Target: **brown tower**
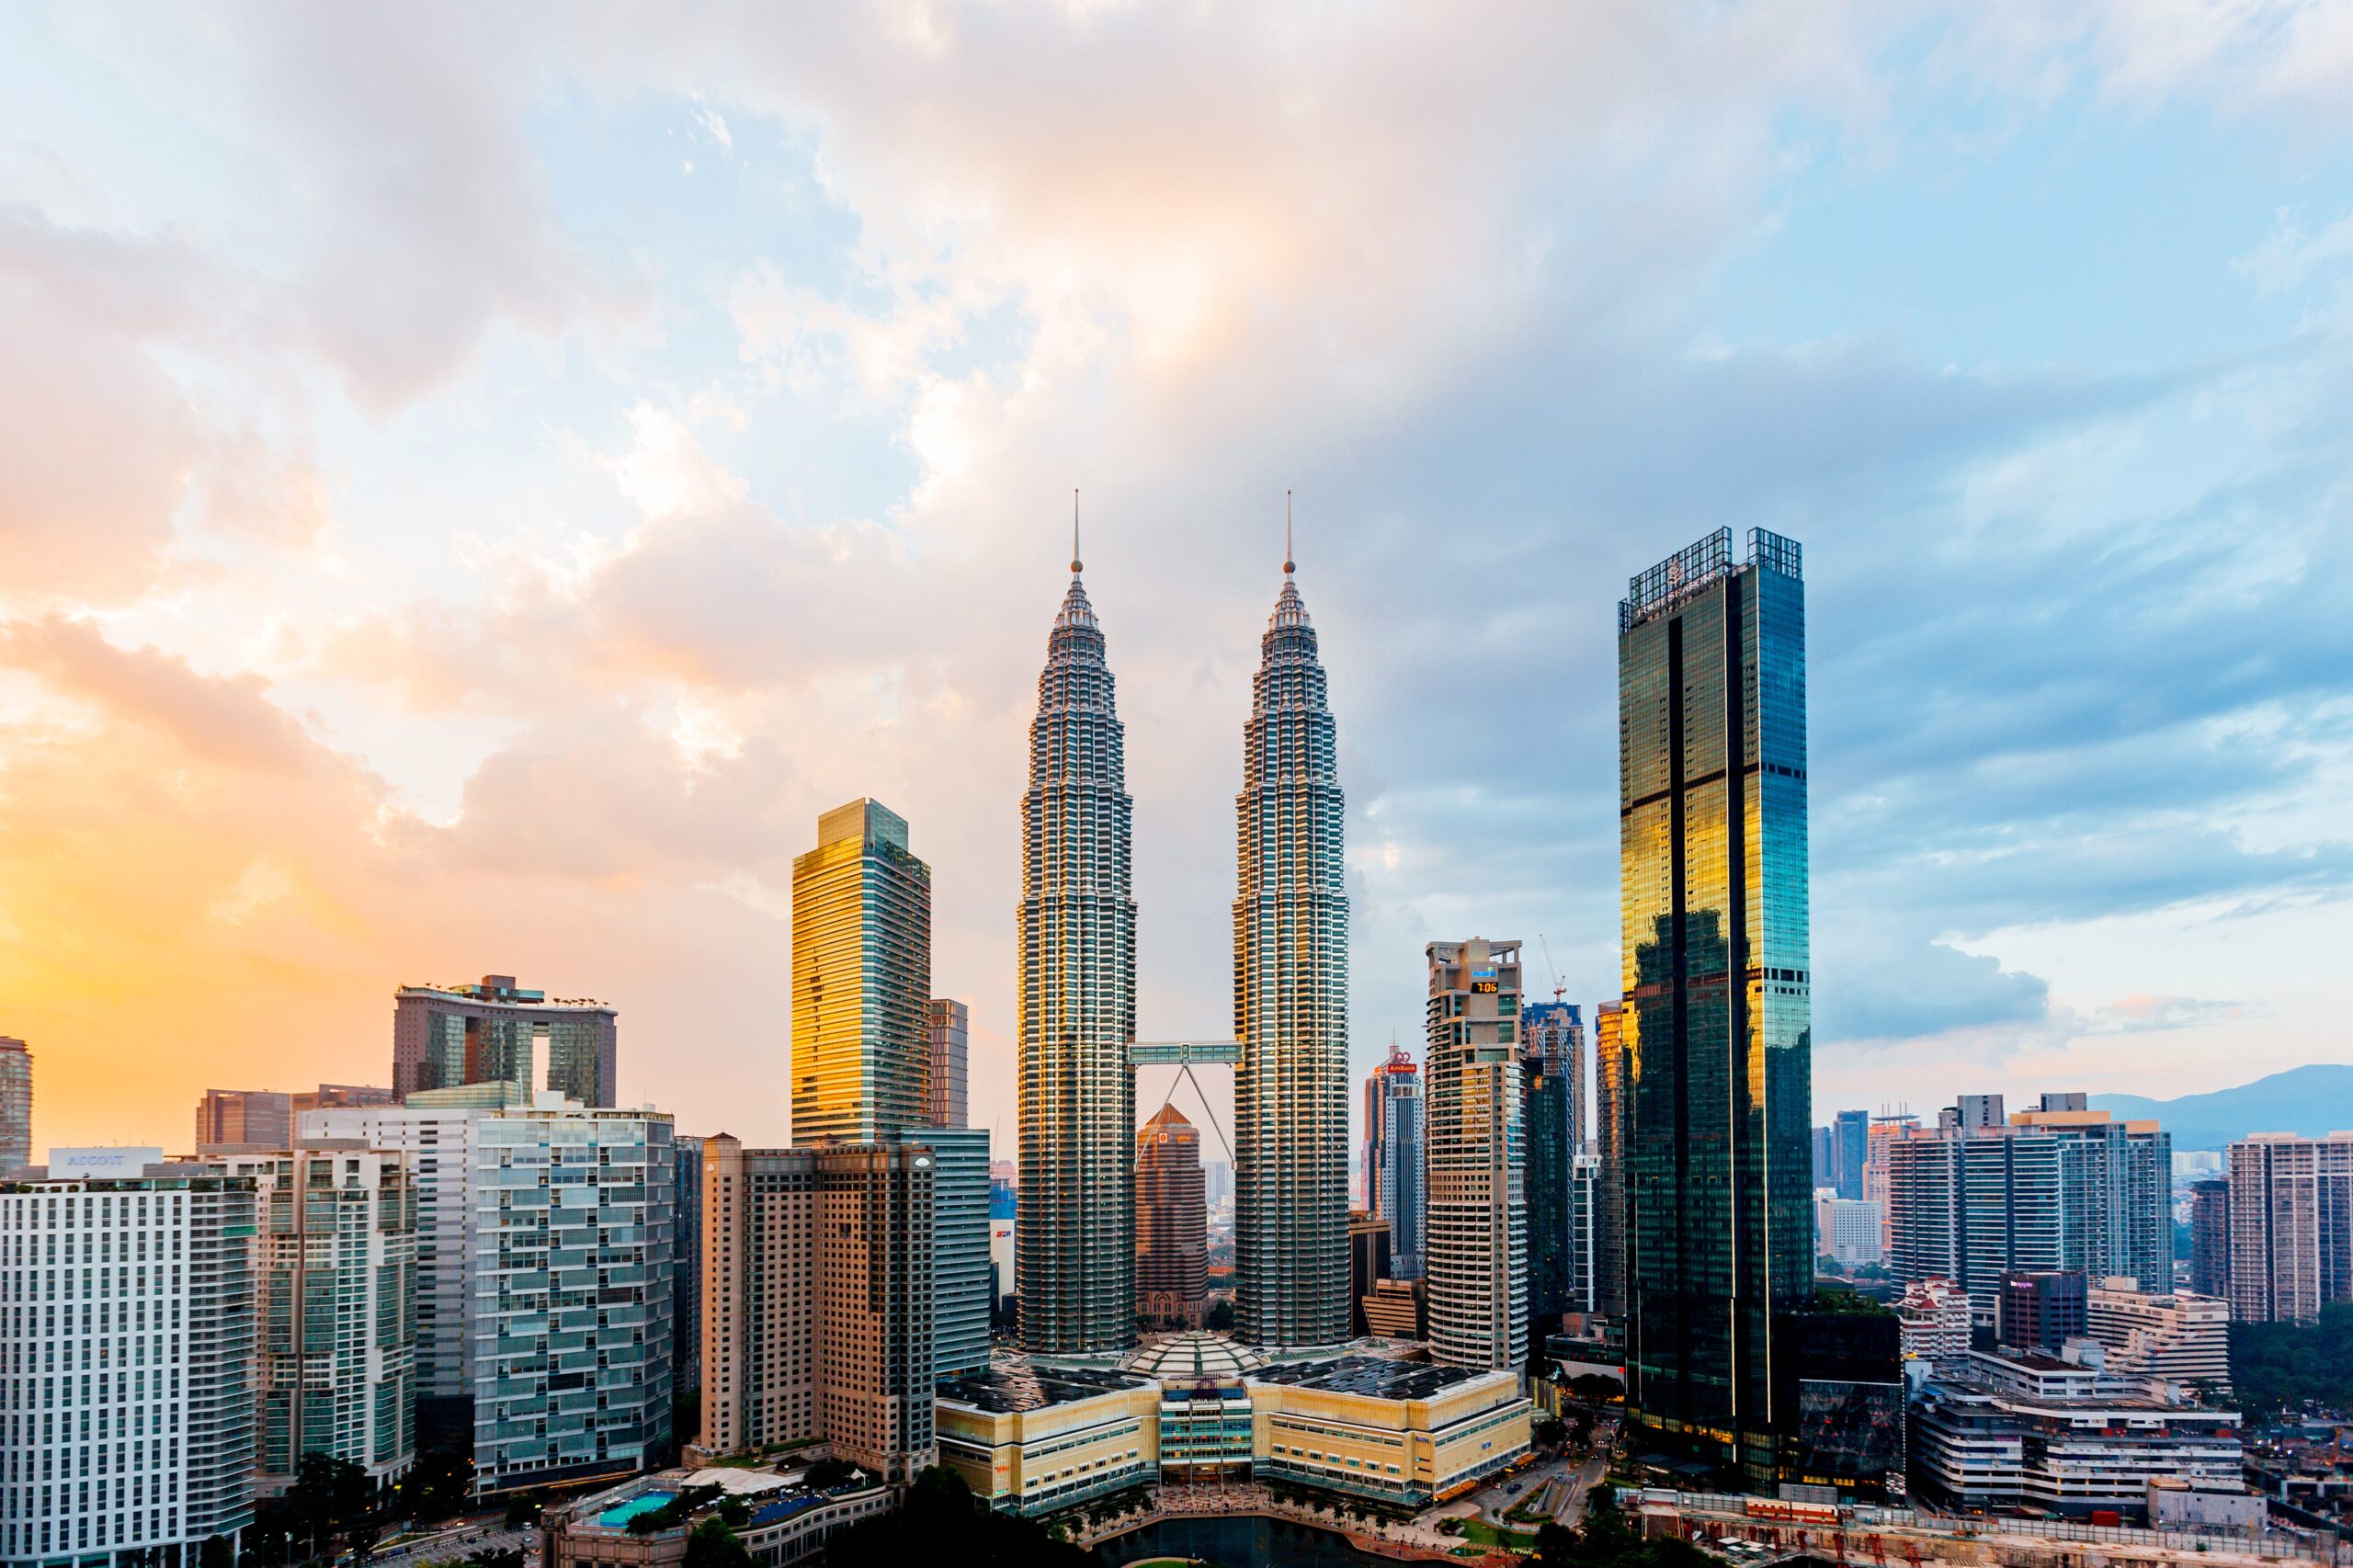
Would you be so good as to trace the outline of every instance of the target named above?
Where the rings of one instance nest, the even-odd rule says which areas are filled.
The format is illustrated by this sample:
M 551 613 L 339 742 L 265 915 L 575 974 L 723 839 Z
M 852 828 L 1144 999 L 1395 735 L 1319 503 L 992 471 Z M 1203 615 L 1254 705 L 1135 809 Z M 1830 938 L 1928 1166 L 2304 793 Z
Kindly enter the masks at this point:
M 1137 1299 L 1141 1313 L 1158 1324 L 1199 1328 L 1207 1286 L 1206 1198 L 1198 1130 L 1171 1105 L 1165 1105 L 1138 1131 L 1134 1170 Z

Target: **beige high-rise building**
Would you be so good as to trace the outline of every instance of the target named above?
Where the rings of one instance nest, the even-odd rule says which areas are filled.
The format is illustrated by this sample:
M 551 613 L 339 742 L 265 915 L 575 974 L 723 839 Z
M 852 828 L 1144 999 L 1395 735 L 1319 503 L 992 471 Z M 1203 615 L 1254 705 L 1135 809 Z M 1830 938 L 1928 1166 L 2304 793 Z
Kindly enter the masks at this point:
M 2134 1277 L 2111 1277 L 2091 1281 L 2087 1292 L 2087 1332 L 2106 1348 L 2106 1369 L 2111 1373 L 2142 1375 L 2222 1392 L 2230 1391 L 2227 1301 L 2187 1292 L 2154 1293 L 2143 1291 Z
M 210 1089 L 201 1097 L 196 1111 L 195 1151 L 200 1156 L 229 1149 L 278 1150 L 287 1148 L 293 1135 L 292 1096 L 285 1092 Z
M 791 969 L 791 1132 L 796 1147 L 824 1140 L 871 1142 L 927 1123 L 931 1050 L 930 870 L 909 851 L 906 821 L 871 799 L 858 799 L 821 815 L 817 846 L 794 861 Z
M 723 1455 L 770 1443 L 823 1437 L 838 1455 L 895 1484 L 933 1462 L 935 1153 L 916 1143 L 832 1145 L 752 1151 L 724 1133 L 703 1144 L 702 1449 Z
M 2234 1142 L 2228 1148 L 2231 1315 L 2242 1322 L 2310 1322 L 2326 1304 L 2353 1298 L 2353 1131 L 2337 1131 L 2322 1138 L 2267 1133 Z
M 1429 944 L 1426 1076 L 1427 1195 L 1426 1269 L 1431 1349 L 1438 1359 L 1460 1366 L 1491 1369 L 1518 1368 L 1526 1363 L 1529 1325 L 1522 1062 L 1518 1030 L 1521 980 L 1518 942 L 1473 939 Z

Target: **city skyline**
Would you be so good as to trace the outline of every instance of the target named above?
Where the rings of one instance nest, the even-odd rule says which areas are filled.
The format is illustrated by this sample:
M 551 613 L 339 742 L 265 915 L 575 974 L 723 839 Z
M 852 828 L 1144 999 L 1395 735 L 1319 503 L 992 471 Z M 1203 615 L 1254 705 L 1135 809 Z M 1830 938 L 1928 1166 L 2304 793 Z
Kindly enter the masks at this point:
M 1012 1136 L 1014 851 L 1005 836 L 1069 488 L 1086 491 L 1093 585 L 1118 625 L 1145 947 L 1137 1002 L 1154 1036 L 1223 1032 L 1233 753 L 1286 488 L 1295 488 L 1349 783 L 1352 1081 L 1418 1008 L 1414 957 L 1427 941 L 1481 928 L 1549 936 L 1576 1001 L 1610 995 L 1608 603 L 1624 575 L 1711 527 L 1762 525 L 1805 540 L 1813 555 L 1818 1105 L 1937 1104 L 1959 1086 L 2199 1091 L 2335 1053 L 2343 985 L 2316 960 L 2353 937 L 2336 583 L 2346 575 L 2344 232 L 2353 200 L 2324 41 L 2052 6 L 2024 40 L 1970 17 L 1781 18 L 1774 9 L 1492 17 L 1407 123 L 1382 85 L 1433 52 L 1427 20 L 1340 10 L 1285 33 L 1236 15 L 1036 14 L 905 37 L 849 11 L 794 40 L 585 17 L 535 32 L 463 17 L 429 51 L 347 15 L 156 20 L 26 10 L 0 24 L 0 194 L 22 222 L 0 271 L 0 399 L 30 410 L 0 464 L 0 1029 L 37 1053 L 39 1142 L 176 1141 L 204 1087 L 379 1083 L 389 986 L 506 971 L 642 1019 L 620 1093 L 773 1145 L 789 1112 L 733 1092 L 774 1073 L 790 863 L 816 812 L 871 793 L 915 822 L 938 874 L 937 987 L 972 1005 L 972 1123 Z M 1089 152 L 1039 142 L 1034 103 L 1080 79 Z M 1438 707 L 1461 745 L 1426 745 Z

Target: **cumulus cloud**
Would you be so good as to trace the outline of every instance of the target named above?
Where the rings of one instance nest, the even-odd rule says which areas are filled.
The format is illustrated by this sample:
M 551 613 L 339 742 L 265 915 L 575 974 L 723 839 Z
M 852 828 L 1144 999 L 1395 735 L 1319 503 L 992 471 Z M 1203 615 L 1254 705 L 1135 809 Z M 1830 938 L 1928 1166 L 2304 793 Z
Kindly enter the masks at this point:
M 1927 76 L 2030 116 L 2082 79 L 2127 109 L 2182 99 L 2320 127 L 2334 112 L 2303 74 L 2336 46 L 2325 15 L 2289 6 L 2236 32 L 2215 12 L 2054 6 L 1893 17 L 1882 6 L 1665 8 L 824 7 L 356 17 L 337 13 L 74 23 L 83 42 L 226 150 L 237 197 L 207 225 L 125 221 L 48 173 L 37 214 L 0 234 L 0 403 L 60 430 L 1 453 L 0 564 L 109 620 L 33 616 L 7 631 L 7 657 L 77 721 L 1 734 L 0 869 L 41 870 L 4 919 L 53 906 L 34 995 L 123 966 L 227 1000 L 284 994 L 323 1008 L 367 1074 L 392 979 L 499 967 L 622 1002 L 627 1078 L 710 1129 L 781 1131 L 783 896 L 817 810 L 870 792 L 905 811 L 937 870 L 938 984 L 976 1003 L 983 1119 L 1009 1117 L 1011 821 L 1072 486 L 1086 492 L 1089 580 L 1110 635 L 1138 811 L 1146 1033 L 1222 1028 L 1238 736 L 1279 553 L 1282 491 L 1299 492 L 1301 574 L 1333 669 L 1351 814 L 1358 1057 L 1418 1019 L 1423 941 L 1546 933 L 1575 997 L 1617 989 L 1613 600 L 1623 576 L 1722 523 L 1793 532 L 1809 547 L 1819 1032 L 1825 1077 L 2061 1060 L 2081 1037 L 2194 1015 L 2142 982 L 2086 997 L 1973 937 L 2207 900 L 2337 899 L 2353 867 L 2327 817 L 2349 738 L 2328 683 L 2353 653 L 2327 595 L 2346 575 L 2345 330 L 2316 311 L 2298 338 L 2219 364 L 1949 366 L 1889 334 L 1743 342 L 1711 331 L 1711 282 L 1791 221 L 1777 195 L 1792 168 L 1902 158 L 1921 27 L 1937 45 Z M 2291 293 L 2325 276 L 2335 242 L 2284 223 L 2245 263 L 2248 282 Z M 127 860 L 59 866 L 39 851 L 115 824 L 171 869 L 141 909 Z M 52 999 L 40 1024 L 116 1052 L 162 1008 L 145 991 L 115 1025 Z M 267 618 L 255 669 L 139 644 Z M 2146 473 L 2192 424 L 2229 429 L 2230 471 Z M 427 822 L 390 778 L 438 770 L 455 809 Z M 597 201 L 622 244 L 595 245 L 575 226 Z M 437 739 L 461 715 L 479 746 L 444 757 Z M 659 156 L 631 143 L 648 102 Z

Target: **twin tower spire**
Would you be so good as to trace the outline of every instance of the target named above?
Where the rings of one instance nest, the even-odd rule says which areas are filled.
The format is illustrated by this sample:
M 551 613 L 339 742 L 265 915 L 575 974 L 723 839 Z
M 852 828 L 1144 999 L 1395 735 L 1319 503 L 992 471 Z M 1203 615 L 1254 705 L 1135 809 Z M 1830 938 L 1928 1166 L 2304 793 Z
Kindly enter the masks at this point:
M 1030 737 L 1030 773 L 1022 805 L 1022 894 L 1019 908 L 1019 1206 L 1017 1263 L 1024 1346 L 1039 1356 L 1084 1355 L 1120 1349 L 1135 1340 L 1133 1193 L 1136 907 L 1132 894 L 1131 801 L 1125 789 L 1123 741 L 1101 629 L 1086 594 L 1074 491 L 1071 584 L 1052 627 Z M 1237 1330 L 1247 1343 L 1272 1347 L 1336 1345 L 1347 1338 L 1347 1074 L 1344 799 L 1335 770 L 1336 742 L 1313 630 L 1296 585 L 1287 494 L 1284 583 L 1262 641 L 1237 799 L 1237 892 L 1233 902 Z

